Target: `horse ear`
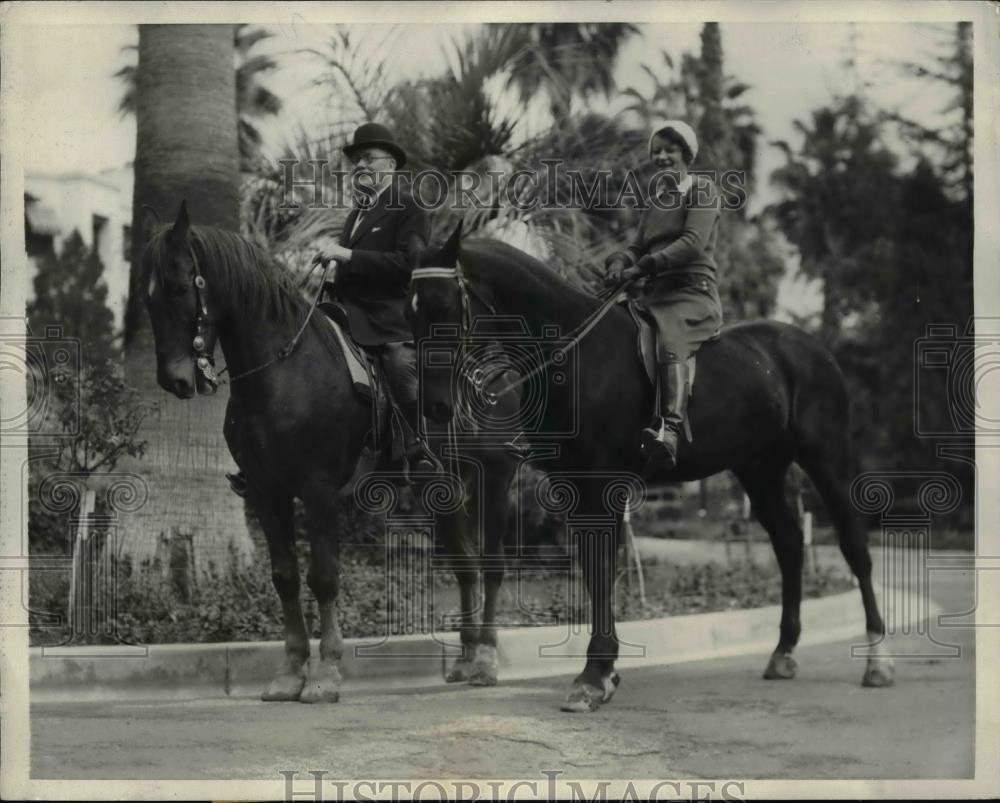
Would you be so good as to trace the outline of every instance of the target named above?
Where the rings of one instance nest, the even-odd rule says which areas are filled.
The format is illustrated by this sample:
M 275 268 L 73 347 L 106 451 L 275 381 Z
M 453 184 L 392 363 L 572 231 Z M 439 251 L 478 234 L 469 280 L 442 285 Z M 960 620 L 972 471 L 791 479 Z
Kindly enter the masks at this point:
M 143 240 L 148 242 L 160 227 L 161 221 L 155 208 L 149 205 L 144 204 L 141 206 L 140 219 L 140 226 L 143 233 Z
M 458 258 L 463 227 L 463 221 L 460 220 L 456 228 L 442 247 L 438 254 L 439 267 L 455 267 L 458 262 Z
M 182 200 L 177 217 L 169 233 L 172 240 L 176 242 L 185 242 L 190 230 L 190 222 L 186 206 L 186 200 Z

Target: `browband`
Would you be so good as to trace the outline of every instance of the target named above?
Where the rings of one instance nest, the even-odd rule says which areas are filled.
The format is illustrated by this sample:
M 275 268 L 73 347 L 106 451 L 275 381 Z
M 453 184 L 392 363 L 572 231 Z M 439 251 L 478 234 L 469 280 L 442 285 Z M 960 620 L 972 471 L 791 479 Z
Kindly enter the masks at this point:
M 411 280 L 437 278 L 442 278 L 453 279 L 458 277 L 458 268 L 430 267 L 414 269 L 411 273 Z

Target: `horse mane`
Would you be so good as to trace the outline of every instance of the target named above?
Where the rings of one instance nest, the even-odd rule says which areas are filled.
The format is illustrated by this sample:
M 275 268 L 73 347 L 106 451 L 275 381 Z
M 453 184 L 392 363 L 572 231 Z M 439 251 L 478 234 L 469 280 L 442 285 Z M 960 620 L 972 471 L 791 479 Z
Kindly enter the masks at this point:
M 191 225 L 190 238 L 193 250 L 210 288 L 220 287 L 233 302 L 234 307 L 241 310 L 249 317 L 269 319 L 283 325 L 293 325 L 301 322 L 308 309 L 289 273 L 283 269 L 261 248 L 237 233 L 214 227 Z M 169 263 L 167 237 L 168 227 L 151 236 L 147 252 L 153 270 L 162 282 L 166 267 Z
M 596 308 L 600 303 L 598 298 L 574 285 L 536 258 L 505 242 L 490 238 L 477 238 L 461 242 L 461 248 L 487 257 L 487 261 L 463 261 L 459 253 L 459 259 L 467 271 L 469 265 L 474 265 L 476 269 L 484 268 L 517 275 L 517 284 L 524 290 L 529 290 L 542 302 L 557 300 L 561 304 L 569 304 L 590 310 Z

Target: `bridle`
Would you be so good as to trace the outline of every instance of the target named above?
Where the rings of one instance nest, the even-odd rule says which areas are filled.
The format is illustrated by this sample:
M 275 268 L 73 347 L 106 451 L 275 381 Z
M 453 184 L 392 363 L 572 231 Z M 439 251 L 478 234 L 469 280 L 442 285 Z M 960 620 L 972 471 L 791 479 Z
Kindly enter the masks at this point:
M 208 351 L 206 334 L 211 323 L 204 293 L 207 287 L 194 246 L 188 242 L 188 248 L 193 266 L 193 282 L 196 299 L 196 307 L 194 333 L 192 340 L 192 347 L 196 360 L 196 366 L 204 379 L 211 387 L 213 392 L 222 384 L 221 376 L 228 372 L 228 365 L 216 374 L 214 356 Z M 324 263 L 324 272 L 308 312 L 296 333 L 277 353 L 273 358 L 259 365 L 229 377 L 228 382 L 232 384 L 284 360 L 291 355 L 305 330 L 320 298 L 332 261 L 328 261 Z M 315 264 L 302 280 L 300 286 L 304 285 L 315 268 Z
M 194 277 L 193 281 L 196 299 L 195 330 L 192 342 L 192 348 L 196 357 L 196 365 L 205 380 L 211 387 L 213 392 L 218 388 L 219 379 L 214 370 L 214 357 L 207 349 L 206 333 L 209 326 L 210 320 L 204 294 L 207 284 L 203 274 L 193 245 L 189 244 L 189 252 L 192 260 Z
M 470 388 L 490 406 L 495 406 L 501 398 L 519 388 L 554 363 L 561 360 L 566 353 L 579 344 L 582 340 L 605 316 L 618 300 L 618 294 L 636 279 L 631 278 L 624 280 L 600 294 L 602 304 L 582 322 L 568 337 L 565 343 L 552 351 L 544 360 L 498 391 L 494 392 L 486 389 L 498 376 L 508 370 L 505 366 L 492 370 L 485 370 L 479 367 L 459 367 L 461 384 Z M 465 276 L 458 262 L 454 268 L 431 267 L 414 269 L 411 275 L 411 282 L 423 279 L 452 279 L 457 285 L 461 299 L 460 348 L 464 348 L 468 335 L 472 328 L 472 322 L 470 294 L 475 296 L 495 316 L 495 309 L 478 293 Z

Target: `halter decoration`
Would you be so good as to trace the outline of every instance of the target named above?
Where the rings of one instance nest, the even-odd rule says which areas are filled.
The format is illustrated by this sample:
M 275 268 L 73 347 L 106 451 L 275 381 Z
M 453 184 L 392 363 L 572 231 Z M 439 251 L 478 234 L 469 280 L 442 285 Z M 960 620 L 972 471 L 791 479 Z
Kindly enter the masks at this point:
M 546 359 L 496 393 L 485 389 L 498 373 L 506 372 L 506 367 L 490 373 L 479 368 L 462 370 L 462 378 L 492 406 L 496 405 L 500 398 L 518 388 L 543 371 L 562 355 L 578 344 L 605 316 L 615 304 L 618 294 L 639 277 L 634 277 L 623 281 L 601 294 L 602 304 L 575 329 L 566 343 L 552 351 Z M 470 291 L 478 296 L 462 272 L 459 264 L 454 268 L 441 268 L 437 267 L 419 268 L 412 271 L 411 280 L 436 278 L 453 279 L 459 287 L 462 306 L 462 321 L 460 333 L 463 342 L 471 326 L 471 307 L 468 296 Z M 495 310 L 480 297 L 481 301 L 495 314 Z
M 214 357 L 207 350 L 206 332 L 209 318 L 208 311 L 203 292 L 206 287 L 206 281 L 201 272 L 199 262 L 193 246 L 188 246 L 192 260 L 194 276 L 193 282 L 195 290 L 196 300 L 195 334 L 192 341 L 192 347 L 196 357 L 196 364 L 204 379 L 211 387 L 214 392 L 218 387 L 218 378 L 214 371 Z

